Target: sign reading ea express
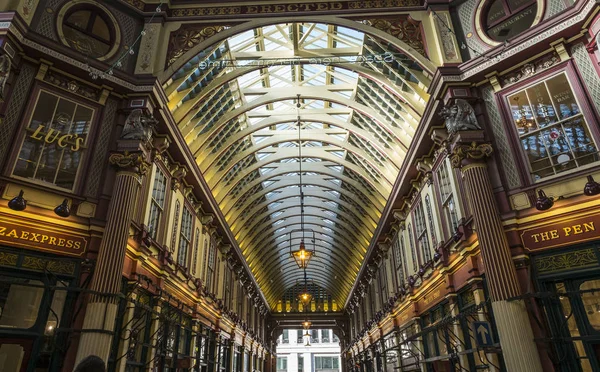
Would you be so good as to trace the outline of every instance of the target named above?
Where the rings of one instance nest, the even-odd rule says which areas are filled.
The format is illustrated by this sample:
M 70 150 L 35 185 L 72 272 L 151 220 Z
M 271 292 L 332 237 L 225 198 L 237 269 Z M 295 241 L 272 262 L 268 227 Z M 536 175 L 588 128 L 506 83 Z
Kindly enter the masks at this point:
M 10 246 L 15 246 L 30 249 L 34 249 L 74 256 L 81 256 L 86 250 L 88 241 L 85 238 L 69 234 L 53 232 L 38 228 L 27 226 L 23 226 L 4 221 L 0 221 L 0 242 Z

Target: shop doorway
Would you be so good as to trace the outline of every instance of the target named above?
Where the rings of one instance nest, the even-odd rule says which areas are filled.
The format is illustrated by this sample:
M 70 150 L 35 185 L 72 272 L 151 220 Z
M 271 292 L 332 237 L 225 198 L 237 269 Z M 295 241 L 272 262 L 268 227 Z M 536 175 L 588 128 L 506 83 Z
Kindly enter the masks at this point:
M 555 351 L 555 362 L 562 372 L 589 372 L 600 371 L 600 277 L 597 275 L 584 277 L 552 279 L 541 281 L 542 288 L 548 295 L 541 300 L 545 312 L 548 317 L 552 341 Z

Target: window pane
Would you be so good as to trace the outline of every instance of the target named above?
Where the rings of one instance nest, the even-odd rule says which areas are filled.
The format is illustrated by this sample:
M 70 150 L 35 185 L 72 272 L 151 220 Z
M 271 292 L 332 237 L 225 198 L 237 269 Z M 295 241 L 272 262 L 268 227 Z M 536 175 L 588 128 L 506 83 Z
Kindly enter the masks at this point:
M 581 284 L 579 290 L 581 291 L 585 291 L 581 296 L 587 315 L 588 320 L 591 326 L 596 330 L 600 330 L 600 280 L 591 280 L 585 282 Z
M 551 124 L 555 123 L 558 119 L 545 84 L 542 82 L 526 90 L 530 102 L 532 106 L 534 117 L 539 128 L 544 128 Z
M 522 91 L 512 95 L 508 99 L 514 121 L 521 139 L 521 143 L 529 162 L 534 179 L 539 179 L 597 161 L 597 150 L 575 98 L 569 82 L 565 73 L 561 73 Z
M 21 280 L 22 284 L 12 283 L 0 283 L 0 328 L 18 328 L 27 329 L 33 327 L 37 319 L 40 306 L 44 292 L 43 288 L 34 286 L 43 286 L 42 282 L 34 280 Z M 5 276 L 0 278 L 7 279 Z
M 66 189 L 73 189 L 93 115 L 93 110 L 70 101 L 41 91 L 37 103 L 26 133 L 13 174 L 20 177 L 31 178 L 53 184 Z
M 67 23 L 82 29 L 86 29 L 90 19 L 91 13 L 89 10 L 80 10 L 82 11 L 77 11 L 72 13 L 67 19 Z
M 503 2 L 499 0 L 494 0 L 491 4 L 488 11 L 487 18 L 487 24 L 488 26 L 493 24 L 498 20 L 505 16 L 506 15 L 504 9 Z
M 108 42 L 110 41 L 110 31 L 107 24 L 106 23 L 101 17 L 97 16 L 96 15 L 92 29 L 92 34 Z

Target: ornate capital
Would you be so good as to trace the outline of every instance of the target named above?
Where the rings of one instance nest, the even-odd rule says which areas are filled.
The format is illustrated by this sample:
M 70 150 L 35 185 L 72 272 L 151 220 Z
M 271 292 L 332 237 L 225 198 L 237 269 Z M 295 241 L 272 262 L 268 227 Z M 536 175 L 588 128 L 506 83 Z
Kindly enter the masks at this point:
M 463 144 L 457 145 L 453 150 L 450 156 L 450 160 L 453 167 L 458 168 L 463 167 L 463 161 L 468 160 L 481 160 L 492 155 L 493 150 L 492 146 L 488 143 L 481 143 L 473 142 L 469 145 Z
M 127 151 L 121 153 L 120 152 L 111 154 L 109 157 L 109 163 L 117 168 L 121 170 L 131 171 L 139 174 L 140 175 L 145 175 L 150 168 L 150 164 L 146 160 L 141 152 L 130 153 Z

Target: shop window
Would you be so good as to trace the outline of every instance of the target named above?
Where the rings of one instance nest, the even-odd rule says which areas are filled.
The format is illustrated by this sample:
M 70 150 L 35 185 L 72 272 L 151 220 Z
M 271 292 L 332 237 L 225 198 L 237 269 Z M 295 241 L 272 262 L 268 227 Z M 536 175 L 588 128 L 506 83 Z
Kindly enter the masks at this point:
M 596 291 L 600 288 L 600 280 L 596 279 L 583 282 L 579 287 L 579 291 L 583 294 L 581 295 L 588 321 L 591 327 L 596 331 L 600 331 L 600 293 Z
M 453 348 L 450 337 L 454 335 L 449 335 L 449 327 L 442 323 L 443 319 L 450 316 L 450 307 L 448 303 L 439 306 L 422 317 L 423 322 L 425 346 L 425 353 L 428 360 L 435 359 L 440 356 L 445 356 L 454 351 Z
M 304 357 L 302 355 L 298 355 L 298 372 L 304 372 Z
M 513 124 L 516 129 L 523 150 L 526 156 L 532 177 L 535 181 L 589 164 L 598 161 L 598 152 L 597 147 L 592 137 L 587 123 L 566 72 L 562 72 L 523 89 L 506 96 L 507 102 L 510 108 Z
M 116 21 L 112 15 L 103 7 L 96 6 L 99 4 L 86 3 L 88 1 L 83 1 L 64 7 L 59 13 L 57 20 L 59 35 L 63 43 L 83 54 L 88 57 L 103 60 L 113 55 L 119 45 L 118 40 L 120 36 Z
M 38 94 L 34 111 L 25 130 L 25 134 L 13 172 L 14 176 L 31 180 L 44 184 L 49 184 L 70 191 L 74 188 L 91 125 L 94 115 L 93 109 L 49 92 L 41 90 Z
M 188 209 L 184 207 L 182 219 L 182 224 L 180 232 L 178 255 L 177 261 L 180 266 L 187 267 L 188 263 L 188 251 L 191 243 L 192 235 L 193 215 Z
M 150 213 L 148 223 L 149 234 L 152 239 L 156 240 L 159 228 L 161 225 L 161 218 L 164 211 L 167 185 L 167 179 L 164 173 L 156 166 L 156 170 L 153 185 L 150 208 Z
M 420 248 L 423 255 L 423 261 L 428 262 L 431 258 L 431 252 L 429 239 L 427 230 L 427 226 L 425 220 L 425 214 L 424 214 L 422 202 L 419 202 L 415 208 L 414 212 L 415 226 L 415 231 L 417 236 L 417 240 Z
M 537 11 L 538 5 L 536 0 L 493 0 L 484 6 L 485 9 L 482 21 L 485 33 L 494 41 L 498 42 L 502 42 L 519 34 L 530 28 L 536 21 Z
M 422 348 L 415 336 L 415 323 L 411 323 L 406 325 L 399 330 L 397 334 L 398 338 L 399 362 L 400 371 L 407 371 L 420 370 L 420 359 L 419 357 L 422 353 Z
M 452 173 L 449 166 L 449 159 L 444 159 L 441 163 L 436 173 L 441 202 L 442 216 L 444 220 L 446 236 L 447 240 L 452 236 L 458 227 L 459 220 L 452 187 L 453 182 Z
M 17 279 L 2 276 L 0 283 L 0 328 L 23 329 L 28 329 L 34 326 L 38 317 L 40 307 L 44 293 L 43 283 L 41 281 L 24 279 Z
M 152 305 L 150 296 L 145 293 L 139 295 L 133 312 L 133 316 L 128 325 L 129 330 L 128 337 L 124 342 L 129 341 L 128 350 L 126 355 L 127 371 L 142 371 L 145 365 L 146 356 L 149 351 L 148 345 L 150 340 L 150 335 L 149 331 L 151 324 L 152 315 L 150 309 Z M 122 335 L 126 332 L 122 329 Z

